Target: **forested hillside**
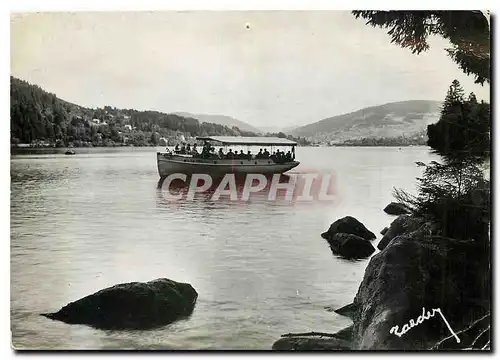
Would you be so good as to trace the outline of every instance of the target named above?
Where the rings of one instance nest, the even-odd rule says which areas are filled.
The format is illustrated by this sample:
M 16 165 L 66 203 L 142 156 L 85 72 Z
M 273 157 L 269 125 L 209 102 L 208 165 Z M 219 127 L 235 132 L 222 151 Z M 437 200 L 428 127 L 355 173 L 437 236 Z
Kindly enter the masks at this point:
M 172 114 L 167 114 L 155 111 L 139 111 L 131 109 L 119 109 L 108 106 L 101 108 L 94 109 L 82 107 L 65 101 L 46 91 L 37 86 L 11 76 L 11 144 L 16 145 L 22 143 L 37 146 L 110 146 L 129 145 L 140 146 L 174 144 L 183 136 L 187 138 L 197 136 L 217 135 L 244 136 L 255 136 L 256 134 L 240 130 L 236 127 L 231 127 L 210 123 L 201 123 L 195 119 Z

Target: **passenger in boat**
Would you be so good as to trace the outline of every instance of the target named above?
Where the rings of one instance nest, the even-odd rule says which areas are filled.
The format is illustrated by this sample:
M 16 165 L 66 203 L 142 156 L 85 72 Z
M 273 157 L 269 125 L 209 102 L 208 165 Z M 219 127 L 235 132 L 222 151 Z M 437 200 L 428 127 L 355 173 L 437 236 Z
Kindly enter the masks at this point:
M 256 159 L 260 159 L 263 158 L 263 149 L 260 149 L 257 155 L 256 154 Z
M 285 152 L 281 151 L 280 153 L 280 157 L 279 159 L 280 163 L 285 163 L 287 160 Z
M 218 155 L 219 159 L 223 159 L 225 158 L 225 154 L 223 152 L 223 148 L 219 148 L 219 150 Z
M 273 152 L 273 153 L 270 157 L 271 160 L 275 162 L 276 162 L 276 152 Z
M 251 151 L 248 151 L 246 156 L 248 160 L 252 160 L 252 158 Z
M 209 158 L 210 156 L 210 143 L 209 145 L 206 141 L 203 146 L 201 157 L 204 158 Z
M 238 157 L 240 159 L 245 159 L 246 157 L 246 156 L 243 152 L 243 150 L 240 150 L 240 154 L 239 152 Z
M 292 161 L 292 155 L 290 151 L 289 150 L 286 154 L 285 158 L 286 162 L 288 162 Z
M 186 152 L 186 148 L 185 143 L 183 143 L 180 151 L 181 154 L 185 154 Z
M 276 152 L 276 158 L 275 162 L 278 163 L 283 163 L 284 161 L 284 154 L 278 149 Z
M 193 144 L 192 150 L 192 154 L 194 155 L 198 155 L 198 153 L 196 144 L 197 143 Z
M 180 145 L 176 144 L 174 150 L 175 152 L 179 152 L 179 146 Z
M 186 147 L 186 152 L 189 153 L 191 152 L 191 145 L 188 143 Z
M 263 155 L 264 158 L 269 158 L 270 154 L 265 147 Z
M 226 155 L 226 159 L 234 159 L 234 152 L 233 154 L 232 149 L 229 149 L 228 153 Z

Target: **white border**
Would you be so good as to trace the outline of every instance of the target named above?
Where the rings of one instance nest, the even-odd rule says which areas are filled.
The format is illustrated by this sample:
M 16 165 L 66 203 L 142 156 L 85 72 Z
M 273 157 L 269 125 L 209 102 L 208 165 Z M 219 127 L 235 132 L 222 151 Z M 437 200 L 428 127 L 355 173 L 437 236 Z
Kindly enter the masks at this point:
M 55 0 L 11 0 L 7 7 L 5 2 L 0 3 L 2 20 L 0 32 L 4 49 L 10 49 L 10 12 L 62 11 L 125 11 L 158 10 L 306 10 L 316 10 L 385 9 L 469 9 L 490 9 L 495 16 L 497 12 L 493 0 L 469 2 L 445 1 L 439 3 L 434 0 L 420 0 L 416 2 L 379 1 L 375 2 L 362 0 L 341 2 L 312 0 L 290 0 L 281 2 L 272 0 L 236 1 L 204 1 L 182 0 L 165 1 L 157 0 L 118 0 L 114 1 L 90 0 L 75 0 L 71 1 Z M 7 99 L 9 95 L 10 58 L 8 51 L 3 51 L 1 57 L 3 73 L 3 78 L 7 83 L 2 88 L 2 99 L 1 103 L 3 118 L 1 123 L 5 128 L 0 132 L 3 139 L 2 145 L 5 151 L 1 159 L 3 171 L 0 203 L 2 204 L 2 231 L 4 235 L 2 243 L 4 247 L 2 266 L 2 285 L 8 291 L 3 291 L 2 301 L 3 309 L 0 321 L 2 328 L 2 356 L 11 357 L 15 354 L 10 348 L 10 245 L 10 227 L 10 163 L 9 108 Z M 496 123 L 493 136 L 496 139 L 494 153 L 500 142 L 500 124 Z M 495 329 L 495 346 L 499 347 L 498 336 L 499 330 Z M 495 248 L 495 255 L 498 260 L 498 255 L 500 244 L 496 243 Z M 498 159 L 495 155 L 495 169 L 499 168 Z M 100 358 L 106 356 L 102 353 L 92 355 Z M 497 35 L 493 46 L 497 49 L 498 37 Z M 495 276 L 495 289 L 498 284 L 498 276 Z M 63 357 L 72 357 L 76 355 L 64 354 Z M 499 197 L 495 190 L 495 201 Z M 495 316 L 494 325 L 498 324 Z M 356 357 L 363 355 L 349 354 Z M 495 215 L 496 224 L 499 217 Z M 497 93 L 493 100 L 497 101 Z M 421 358 L 427 354 L 416 356 Z M 496 67 L 497 62 L 495 57 L 494 62 Z M 383 352 L 380 356 L 387 356 Z M 499 27 L 495 24 L 495 30 Z

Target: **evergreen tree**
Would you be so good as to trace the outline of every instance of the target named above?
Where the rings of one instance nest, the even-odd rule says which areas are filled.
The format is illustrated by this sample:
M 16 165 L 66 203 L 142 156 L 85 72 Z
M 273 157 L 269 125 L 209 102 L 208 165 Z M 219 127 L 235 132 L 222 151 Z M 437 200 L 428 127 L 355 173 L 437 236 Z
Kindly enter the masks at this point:
M 473 159 L 478 163 L 482 162 L 490 153 L 490 111 L 489 104 L 482 103 L 478 103 L 474 94 L 470 94 L 467 100 L 464 99 L 464 92 L 458 81 L 454 80 L 448 91 L 447 95 L 445 99 L 440 119 L 437 123 L 428 126 L 428 145 L 438 154 L 442 156 L 450 162 L 468 159 Z
M 465 240 L 473 238 L 481 242 L 488 242 L 488 229 L 490 218 L 489 182 L 485 180 L 481 166 L 490 154 L 490 114 L 489 105 L 483 102 L 478 103 L 474 94 L 470 94 L 467 100 L 464 99 L 464 92 L 458 81 L 454 80 L 449 89 L 443 107 L 439 121 L 435 124 L 428 126 L 428 144 L 434 151 L 442 157 L 442 162 L 433 161 L 429 164 L 416 163 L 424 168 L 423 177 L 417 178 L 418 184 L 418 195 L 415 197 L 401 190 L 394 191 L 396 198 L 410 208 L 416 216 L 422 217 L 440 225 L 441 235 Z

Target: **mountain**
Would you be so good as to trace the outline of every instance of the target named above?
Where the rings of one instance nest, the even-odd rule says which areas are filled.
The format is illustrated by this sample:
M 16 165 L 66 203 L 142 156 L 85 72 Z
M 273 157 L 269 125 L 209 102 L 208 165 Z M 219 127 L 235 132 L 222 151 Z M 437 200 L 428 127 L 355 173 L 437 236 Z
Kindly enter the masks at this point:
M 258 134 L 236 130 L 224 125 L 202 122 L 196 119 L 173 114 L 168 114 L 156 111 L 140 111 L 132 109 L 118 109 L 110 106 L 94 109 L 81 106 L 67 102 L 33 84 L 11 77 L 10 92 L 10 110 L 11 144 L 30 144 L 34 146 L 102 146 L 132 145 L 137 146 L 157 145 L 162 142 L 176 144 L 182 137 L 186 139 L 198 136 L 218 135 L 237 136 L 255 136 Z
M 408 137 L 422 132 L 426 130 L 428 124 L 434 123 L 439 120 L 440 113 L 440 109 L 442 102 L 437 101 L 419 100 L 412 100 L 408 101 L 396 102 L 366 108 L 346 114 L 330 117 L 308 125 L 297 128 L 290 133 L 294 136 L 298 136 L 305 137 L 309 140 L 320 142 L 333 142 L 337 143 L 347 140 L 365 138 L 390 138 L 404 136 Z
M 295 129 L 299 127 L 299 126 L 278 127 L 276 127 L 278 126 L 268 126 L 264 127 L 259 127 L 263 133 L 277 133 L 282 132 L 286 134 L 292 133 L 291 132 Z
M 193 118 L 198 120 L 201 122 L 213 123 L 226 126 L 230 128 L 234 126 L 238 127 L 240 130 L 252 132 L 257 133 L 261 133 L 262 131 L 242 121 L 236 119 L 229 116 L 222 115 L 200 114 L 194 114 L 186 112 L 177 112 L 173 114 L 176 114 L 185 117 Z

